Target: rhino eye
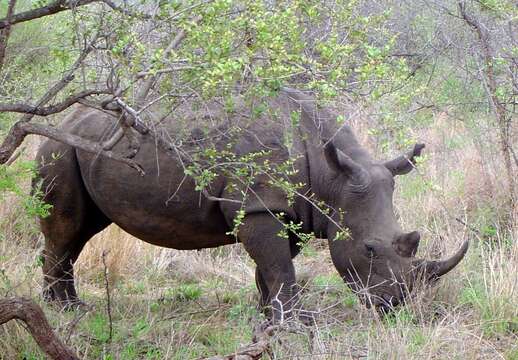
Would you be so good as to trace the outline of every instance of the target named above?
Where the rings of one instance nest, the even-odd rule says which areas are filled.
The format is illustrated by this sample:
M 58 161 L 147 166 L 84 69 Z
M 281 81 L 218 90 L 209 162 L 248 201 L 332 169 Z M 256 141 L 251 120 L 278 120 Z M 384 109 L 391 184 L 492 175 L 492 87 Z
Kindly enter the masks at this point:
M 366 243 L 365 247 L 367 252 L 367 256 L 371 258 L 373 258 L 377 257 L 374 247 L 371 245 L 367 245 Z

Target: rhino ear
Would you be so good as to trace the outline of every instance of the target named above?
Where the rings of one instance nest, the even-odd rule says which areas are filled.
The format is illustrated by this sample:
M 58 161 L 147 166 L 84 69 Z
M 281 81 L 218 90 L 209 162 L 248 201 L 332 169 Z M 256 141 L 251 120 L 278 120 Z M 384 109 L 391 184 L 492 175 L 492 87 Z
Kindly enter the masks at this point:
M 415 231 L 399 236 L 393 243 L 395 249 L 401 256 L 406 257 L 410 257 L 415 256 L 418 248 L 420 239 L 420 235 L 418 231 Z
M 339 151 L 332 142 L 328 140 L 324 140 L 324 153 L 326 161 L 329 166 L 332 170 L 336 172 L 340 172 L 341 170 L 341 165 L 339 157 L 340 156 L 338 152 Z
M 361 165 L 357 163 L 351 158 L 340 150 L 336 148 L 332 141 L 324 141 L 324 152 L 326 161 L 329 166 L 334 172 L 344 174 L 350 177 L 355 177 L 361 175 L 364 170 Z
M 419 144 L 415 144 L 414 148 L 410 151 L 405 154 L 384 163 L 385 167 L 390 170 L 393 176 L 407 174 L 413 169 L 416 162 L 415 158 L 421 156 L 422 149 L 426 146 L 422 143 L 417 143 Z

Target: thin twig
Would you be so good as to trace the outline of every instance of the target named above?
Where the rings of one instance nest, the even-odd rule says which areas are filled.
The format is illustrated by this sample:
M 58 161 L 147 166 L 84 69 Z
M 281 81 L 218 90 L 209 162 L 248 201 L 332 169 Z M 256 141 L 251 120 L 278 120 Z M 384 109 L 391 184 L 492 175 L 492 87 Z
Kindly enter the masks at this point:
M 108 317 L 109 323 L 109 335 L 108 342 L 110 343 L 112 342 L 113 332 L 113 324 L 111 306 L 111 301 L 109 284 L 108 275 L 108 269 L 106 263 L 106 259 L 107 251 L 103 251 L 102 254 L 102 261 L 104 270 L 103 274 L 104 274 L 105 289 L 106 295 L 106 309 Z

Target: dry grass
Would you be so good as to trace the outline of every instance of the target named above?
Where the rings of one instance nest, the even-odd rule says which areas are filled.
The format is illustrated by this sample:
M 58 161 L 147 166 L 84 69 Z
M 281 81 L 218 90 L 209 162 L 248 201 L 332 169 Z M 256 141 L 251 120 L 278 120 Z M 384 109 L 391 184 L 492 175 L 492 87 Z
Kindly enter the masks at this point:
M 435 288 L 421 293 L 408 306 L 383 320 L 360 305 L 338 277 L 331 264 L 325 243 L 312 243 L 296 261 L 299 277 L 305 288 L 303 300 L 307 308 L 321 313 L 312 335 L 305 331 L 278 334 L 279 340 L 274 342 L 273 354 L 276 359 L 338 359 L 351 358 L 388 359 L 518 359 L 518 234 L 512 223 L 503 221 L 501 202 L 503 197 L 498 159 L 485 154 L 485 149 L 471 137 L 468 128 L 448 126 L 439 114 L 434 127 L 415 135 L 427 142 L 428 159 L 417 174 L 400 178 L 396 198 L 397 211 L 404 229 L 420 229 L 424 240 L 419 253 L 423 256 L 437 256 L 453 252 L 466 237 L 472 238 L 472 245 L 465 260 Z M 87 313 L 62 313 L 44 304 L 45 311 L 61 336 L 85 359 L 186 359 L 229 352 L 250 341 L 252 326 L 263 320 L 256 308 L 257 297 L 253 277 L 254 265 L 239 245 L 196 252 L 183 252 L 159 248 L 138 241 L 113 225 L 89 242 L 76 267 L 80 294 L 93 308 Z M 28 295 L 39 301 L 41 271 L 37 262 L 36 238 L 27 219 L 20 217 L 19 204 L 6 200 L 0 207 L 0 291 Z M 11 323 L 0 328 L 0 359 L 40 359 L 41 355 L 21 324 Z M 102 258 L 103 251 L 107 251 L 107 264 L 113 304 L 114 334 L 111 343 L 108 338 Z M 456 218 L 469 224 L 464 226 Z

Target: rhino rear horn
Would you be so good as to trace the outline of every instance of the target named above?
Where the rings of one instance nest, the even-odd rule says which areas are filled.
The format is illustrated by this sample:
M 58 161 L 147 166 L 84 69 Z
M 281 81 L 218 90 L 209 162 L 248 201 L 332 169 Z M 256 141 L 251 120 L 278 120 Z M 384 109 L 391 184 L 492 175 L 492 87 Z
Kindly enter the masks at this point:
M 390 170 L 393 176 L 399 175 L 403 175 L 408 173 L 414 168 L 416 161 L 416 157 L 422 156 L 420 155 L 425 146 L 422 142 L 414 145 L 413 149 L 405 154 L 384 163 L 385 167 Z
M 324 141 L 324 154 L 327 162 L 330 168 L 335 172 L 340 174 L 344 174 L 354 181 L 354 183 L 364 185 L 368 183 L 370 178 L 368 172 L 359 164 L 335 146 L 332 141 Z

